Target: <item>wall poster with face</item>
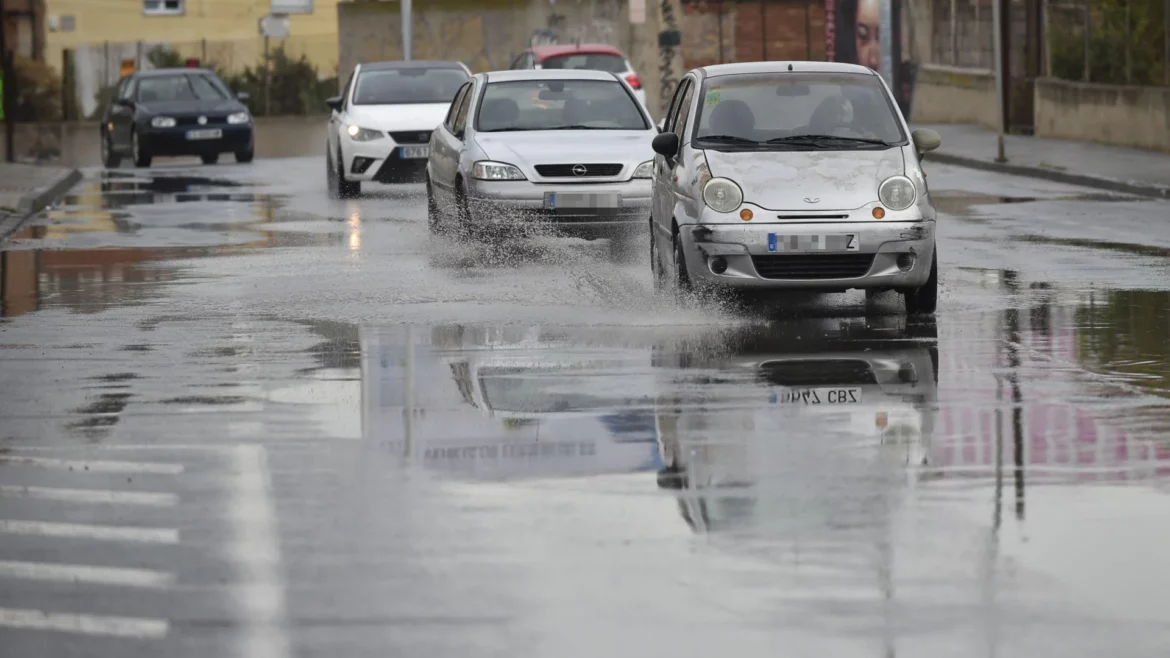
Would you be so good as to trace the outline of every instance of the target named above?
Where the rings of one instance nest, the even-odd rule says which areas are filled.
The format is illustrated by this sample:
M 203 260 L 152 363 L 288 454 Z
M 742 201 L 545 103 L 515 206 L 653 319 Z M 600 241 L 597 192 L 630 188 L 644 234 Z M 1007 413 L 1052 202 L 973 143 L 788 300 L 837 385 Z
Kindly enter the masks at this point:
M 892 23 L 894 27 L 892 58 L 898 64 L 893 76 L 893 91 L 898 104 L 906 118 L 910 120 L 914 81 L 917 71 L 917 64 L 908 55 L 908 48 L 903 48 L 902 21 L 903 0 L 825 0 L 826 16 L 826 58 L 830 61 L 860 64 L 882 73 L 881 32 L 881 17 L 882 1 L 891 2 Z

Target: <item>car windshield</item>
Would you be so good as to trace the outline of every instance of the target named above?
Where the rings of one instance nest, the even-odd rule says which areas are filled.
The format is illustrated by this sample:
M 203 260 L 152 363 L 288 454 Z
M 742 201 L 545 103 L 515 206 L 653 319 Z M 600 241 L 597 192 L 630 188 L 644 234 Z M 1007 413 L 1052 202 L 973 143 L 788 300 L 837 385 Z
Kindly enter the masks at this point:
M 409 104 L 432 103 L 449 103 L 468 77 L 465 71 L 455 68 L 404 68 L 400 69 L 373 70 L 363 71 L 358 75 L 353 104 L 358 105 Z
M 704 84 L 693 139 L 703 148 L 732 149 L 837 149 L 880 148 L 905 144 L 906 139 L 895 109 L 877 76 L 851 73 L 778 73 L 729 75 L 710 78 Z
M 572 69 L 597 70 L 615 73 L 624 73 L 627 69 L 624 57 L 618 55 L 601 53 L 577 53 L 550 57 L 541 61 L 541 67 L 545 69 Z
M 644 130 L 650 127 L 634 99 L 618 81 L 594 80 L 527 80 L 523 81 L 490 83 L 486 86 L 476 124 L 477 131 L 486 132 L 550 130 Z
M 140 79 L 138 85 L 138 100 L 142 103 L 207 100 L 224 100 L 230 98 L 230 94 L 221 82 L 207 75 L 201 74 L 177 74 L 161 76 L 147 76 Z

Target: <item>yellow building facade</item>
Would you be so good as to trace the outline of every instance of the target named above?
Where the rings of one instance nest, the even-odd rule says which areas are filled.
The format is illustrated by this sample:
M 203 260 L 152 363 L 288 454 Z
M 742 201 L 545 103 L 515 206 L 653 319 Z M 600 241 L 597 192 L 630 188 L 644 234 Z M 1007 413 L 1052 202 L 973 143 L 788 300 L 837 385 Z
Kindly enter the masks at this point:
M 274 0 L 45 0 L 46 21 L 45 52 L 47 62 L 60 69 L 63 50 L 87 46 L 94 48 L 109 44 L 124 44 L 142 42 L 149 44 L 165 43 L 186 57 L 214 63 L 226 70 L 237 70 L 247 66 L 255 66 L 263 58 L 264 42 L 259 30 L 259 21 L 271 11 Z M 271 40 L 271 47 L 282 45 L 291 56 L 307 55 L 323 77 L 334 76 L 338 57 L 337 0 L 312 0 L 312 14 L 289 15 L 289 38 Z

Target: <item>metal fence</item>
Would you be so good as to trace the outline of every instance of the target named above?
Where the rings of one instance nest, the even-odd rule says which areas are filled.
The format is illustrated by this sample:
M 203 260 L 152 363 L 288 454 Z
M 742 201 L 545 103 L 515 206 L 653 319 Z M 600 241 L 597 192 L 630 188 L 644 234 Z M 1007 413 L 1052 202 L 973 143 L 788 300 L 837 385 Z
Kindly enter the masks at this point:
M 1066 1 L 1048 0 L 1046 8 L 1047 39 L 1046 44 L 1047 73 L 1058 78 L 1104 83 L 1146 85 L 1170 85 L 1170 0 L 1076 0 Z
M 306 113 L 288 109 L 302 107 L 307 110 L 325 88 L 336 92 L 338 44 L 336 35 L 324 34 L 274 39 L 254 38 L 235 40 L 105 42 L 84 45 L 66 53 L 64 66 L 66 85 L 63 91 L 68 118 L 91 118 L 102 111 L 106 93 L 129 71 L 167 67 L 200 66 L 214 69 L 233 86 L 244 86 L 253 97 L 253 110 L 261 114 Z

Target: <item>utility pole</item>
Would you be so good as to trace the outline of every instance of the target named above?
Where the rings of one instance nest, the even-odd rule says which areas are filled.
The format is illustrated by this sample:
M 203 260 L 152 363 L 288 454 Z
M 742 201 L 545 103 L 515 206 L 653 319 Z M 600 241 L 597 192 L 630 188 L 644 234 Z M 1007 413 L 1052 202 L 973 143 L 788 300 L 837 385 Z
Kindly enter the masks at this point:
M 0 110 L 5 126 L 5 161 L 10 162 L 15 162 L 14 111 L 14 97 L 16 90 L 16 85 L 14 69 L 14 59 L 7 43 L 6 24 L 6 9 L 4 0 L 0 0 Z
M 401 7 L 402 33 L 402 37 L 403 59 L 408 61 L 412 60 L 412 38 L 413 34 L 412 13 L 412 0 L 402 0 Z
M 1002 0 L 992 0 L 995 71 L 995 79 L 997 98 L 998 131 L 997 136 L 997 162 L 1006 162 L 1004 139 L 1005 126 L 1007 119 L 1005 109 L 1005 73 L 1003 63 L 1003 41 L 1004 29 Z

